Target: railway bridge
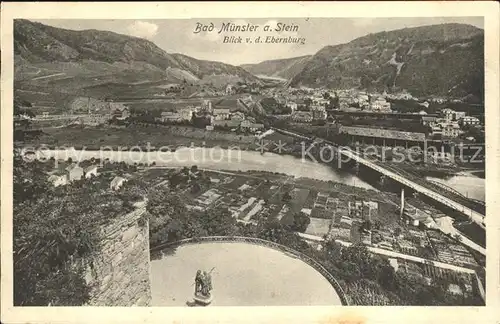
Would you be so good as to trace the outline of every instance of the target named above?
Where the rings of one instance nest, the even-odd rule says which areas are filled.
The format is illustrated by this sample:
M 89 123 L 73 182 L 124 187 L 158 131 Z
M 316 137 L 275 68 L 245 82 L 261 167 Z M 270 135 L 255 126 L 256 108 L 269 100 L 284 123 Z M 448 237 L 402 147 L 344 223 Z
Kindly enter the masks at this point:
M 333 142 L 322 139 L 322 143 L 330 146 L 337 151 L 339 155 L 346 157 L 387 177 L 431 199 L 442 204 L 443 205 L 465 215 L 483 229 L 485 229 L 485 215 L 482 214 L 462 204 L 431 189 L 413 181 L 402 175 L 388 169 L 378 163 L 365 159 L 356 152 L 346 147 L 340 147 Z M 303 139 L 314 140 L 301 134 L 277 128 L 272 128 L 276 131 Z

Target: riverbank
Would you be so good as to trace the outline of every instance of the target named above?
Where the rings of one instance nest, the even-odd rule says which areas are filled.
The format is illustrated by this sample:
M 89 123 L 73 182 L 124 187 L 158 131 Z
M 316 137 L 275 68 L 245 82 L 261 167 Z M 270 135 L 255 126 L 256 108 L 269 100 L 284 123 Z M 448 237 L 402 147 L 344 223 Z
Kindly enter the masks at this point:
M 71 147 L 85 147 L 88 149 L 98 149 L 103 146 L 110 147 L 139 147 L 143 148 L 150 147 L 168 147 L 172 149 L 183 146 L 185 147 L 196 146 L 213 147 L 218 146 L 223 148 L 236 147 L 242 150 L 253 150 L 257 148 L 255 135 L 236 134 L 231 132 L 209 131 L 193 127 L 185 126 L 132 126 L 128 127 L 106 126 L 88 126 L 74 125 L 76 126 L 45 128 L 43 130 L 43 134 L 38 138 L 24 144 L 24 146 L 35 146 L 43 144 L 50 146 Z

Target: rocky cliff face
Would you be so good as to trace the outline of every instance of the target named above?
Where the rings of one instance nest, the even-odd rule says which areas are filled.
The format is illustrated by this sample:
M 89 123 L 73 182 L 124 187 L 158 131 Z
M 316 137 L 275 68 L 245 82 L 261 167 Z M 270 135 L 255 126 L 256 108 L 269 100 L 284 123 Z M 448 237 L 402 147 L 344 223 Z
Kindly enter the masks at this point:
M 391 31 L 372 34 L 356 39 L 346 44 L 325 47 L 308 59 L 303 69 L 292 78 L 290 84 L 296 86 L 343 88 L 351 88 L 356 87 L 369 90 L 406 90 L 415 95 L 440 95 L 463 96 L 470 94 L 483 98 L 484 88 L 484 30 L 469 25 L 459 24 L 442 24 Z

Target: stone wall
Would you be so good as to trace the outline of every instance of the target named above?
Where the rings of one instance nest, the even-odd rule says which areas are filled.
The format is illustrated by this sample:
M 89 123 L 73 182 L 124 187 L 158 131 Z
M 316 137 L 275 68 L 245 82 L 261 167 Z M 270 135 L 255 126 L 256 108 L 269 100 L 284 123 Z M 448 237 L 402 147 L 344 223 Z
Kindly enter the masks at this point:
M 88 284 L 92 286 L 92 291 L 89 305 L 96 306 L 148 306 L 151 300 L 150 281 L 149 225 L 148 221 L 144 218 L 145 208 L 141 207 L 130 213 L 116 219 L 110 224 L 103 227 L 103 241 L 99 252 L 88 262 L 86 279 Z

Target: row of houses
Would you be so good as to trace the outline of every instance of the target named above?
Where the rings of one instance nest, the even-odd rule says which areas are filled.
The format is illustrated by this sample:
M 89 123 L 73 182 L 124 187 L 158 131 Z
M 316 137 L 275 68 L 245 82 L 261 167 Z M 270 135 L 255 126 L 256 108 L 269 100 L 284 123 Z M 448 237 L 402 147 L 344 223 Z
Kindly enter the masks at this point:
M 461 112 L 446 108 L 441 111 L 439 115 L 434 115 L 430 116 L 422 115 L 422 124 L 429 126 L 431 129 L 431 135 L 440 135 L 444 137 L 455 138 L 462 134 L 463 132 L 462 128 L 473 126 L 479 126 L 482 124 L 478 118 L 471 116 L 467 116 L 466 112 Z
M 52 172 L 47 180 L 55 187 L 65 185 L 74 181 L 80 180 L 84 178 L 90 178 L 94 176 L 98 176 L 98 168 L 96 165 L 92 165 L 85 168 L 83 168 L 77 164 L 72 164 L 63 169 L 57 169 Z
M 107 102 L 102 104 L 104 108 L 97 110 L 88 110 L 87 114 L 73 114 L 71 111 L 69 114 L 55 115 L 50 115 L 51 112 L 45 111 L 38 115 L 33 119 L 37 120 L 72 120 L 79 123 L 90 124 L 98 124 L 103 123 L 110 119 L 116 119 L 123 120 L 131 116 L 130 110 L 127 106 L 121 103 Z
M 290 119 L 295 122 L 300 123 L 309 123 L 313 121 L 323 121 L 327 119 L 327 114 L 326 110 L 324 106 L 316 105 L 312 105 L 309 111 L 293 111 L 290 116 Z
M 98 167 L 97 165 L 91 165 L 87 167 L 83 168 L 77 164 L 72 164 L 63 169 L 57 169 L 49 175 L 48 180 L 54 187 L 57 187 L 67 185 L 72 182 L 99 176 Z M 128 177 L 115 176 L 110 183 L 110 189 L 114 190 L 118 190 L 124 183 L 128 181 Z

